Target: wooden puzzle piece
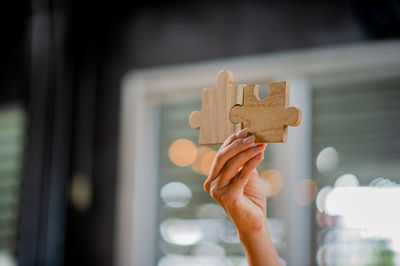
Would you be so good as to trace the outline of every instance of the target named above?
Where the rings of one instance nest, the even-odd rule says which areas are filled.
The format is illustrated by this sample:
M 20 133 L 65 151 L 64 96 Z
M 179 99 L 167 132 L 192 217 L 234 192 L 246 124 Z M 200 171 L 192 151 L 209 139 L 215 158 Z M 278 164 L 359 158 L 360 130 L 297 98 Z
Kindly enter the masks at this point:
M 244 89 L 243 104 L 232 107 L 230 115 L 230 118 L 233 123 L 238 123 L 242 122 L 244 128 L 248 128 L 249 133 L 255 135 L 257 144 L 266 142 L 270 143 L 287 141 L 287 126 L 296 126 L 300 124 L 302 117 L 301 110 L 293 107 L 288 108 L 289 102 L 289 82 L 275 82 L 269 84 L 269 91 L 268 96 L 264 99 L 260 101 L 259 94 L 259 86 L 255 84 L 247 85 Z
M 218 72 L 216 88 L 204 88 L 202 94 L 202 111 L 193 111 L 188 122 L 192 128 L 200 130 L 199 139 L 199 144 L 206 145 L 215 145 L 222 144 L 227 137 L 241 128 L 241 124 L 236 124 L 232 123 L 229 117 L 232 106 L 243 103 L 243 85 L 233 85 L 234 79 L 232 72 L 225 70 Z

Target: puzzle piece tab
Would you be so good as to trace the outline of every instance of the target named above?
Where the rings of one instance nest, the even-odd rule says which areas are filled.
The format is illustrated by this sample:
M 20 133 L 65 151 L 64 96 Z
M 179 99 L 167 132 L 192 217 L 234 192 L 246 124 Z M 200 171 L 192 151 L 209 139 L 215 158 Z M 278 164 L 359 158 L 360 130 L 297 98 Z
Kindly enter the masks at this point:
M 300 124 L 302 117 L 301 110 L 293 107 L 288 108 L 289 102 L 289 82 L 275 82 L 269 84 L 269 91 L 268 95 L 264 100 L 260 100 L 259 95 L 259 86 L 255 84 L 247 85 L 244 89 L 243 104 L 232 107 L 230 115 L 230 118 L 233 123 L 243 123 L 243 128 L 248 128 L 249 133 L 256 135 L 256 143 L 264 143 L 287 142 L 287 126 L 296 126 Z
M 202 98 L 202 111 L 193 111 L 188 122 L 192 128 L 200 130 L 199 139 L 199 144 L 208 145 L 215 145 L 222 144 L 227 137 L 240 129 L 241 129 L 241 124 L 233 124 L 229 117 L 232 106 L 243 103 L 243 85 L 233 85 L 234 78 L 232 73 L 226 70 L 221 70 L 217 76 L 217 84 L 216 88 L 207 88 L 203 89 Z

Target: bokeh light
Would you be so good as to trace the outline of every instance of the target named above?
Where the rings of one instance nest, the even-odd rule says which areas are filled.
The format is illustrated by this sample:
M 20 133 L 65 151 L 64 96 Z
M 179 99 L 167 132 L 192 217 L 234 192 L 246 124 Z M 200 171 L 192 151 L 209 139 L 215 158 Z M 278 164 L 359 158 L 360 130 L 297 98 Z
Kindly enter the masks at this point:
M 219 219 L 226 218 L 226 215 L 222 207 L 219 205 L 215 203 L 205 203 L 200 206 L 197 211 L 197 217 L 200 219 Z
M 319 212 L 323 213 L 327 212 L 326 207 L 326 203 L 327 195 L 331 192 L 332 188 L 331 186 L 325 186 L 319 191 L 316 200 L 316 206 L 319 211 Z
M 0 253 L 0 265 L 3 266 L 16 266 L 17 264 L 16 260 L 12 254 L 11 252 L 5 250 L 1 250 Z
M 212 165 L 213 162 L 217 152 L 213 150 L 212 150 L 208 152 L 202 157 L 201 164 L 201 169 L 203 174 L 208 176 L 211 169 Z
M 230 259 L 226 257 L 220 256 L 197 255 L 193 255 L 191 256 L 187 255 L 169 254 L 160 259 L 157 266 L 189 266 L 187 265 L 194 266 L 205 266 L 203 265 L 212 266 L 235 266 Z
M 337 178 L 337 179 L 334 184 L 334 187 L 344 187 L 355 186 L 359 186 L 359 181 L 357 177 L 355 175 L 351 174 L 344 174 Z
M 177 165 L 183 167 L 192 164 L 196 157 L 197 152 L 196 145 L 191 141 L 187 139 L 182 138 L 182 139 L 175 140 L 170 146 L 169 149 L 169 157 L 172 162 Z
M 303 206 L 307 205 L 313 202 L 316 197 L 318 189 L 317 185 L 313 180 L 309 179 L 305 179 L 300 182 L 296 185 L 295 198 L 297 204 Z
M 194 221 L 189 220 L 173 219 L 169 219 L 162 222 L 160 226 L 160 232 L 164 240 L 171 244 L 179 245 L 184 246 L 191 245 L 195 244 L 200 241 L 203 236 L 203 233 L 200 226 Z
M 192 253 L 196 255 L 221 256 L 225 256 L 226 254 L 225 248 L 221 246 L 214 243 L 205 243 L 195 247 L 192 252 Z
M 321 150 L 321 151 L 318 155 L 316 161 L 316 166 L 318 170 L 321 174 L 328 174 L 338 169 L 339 163 L 339 157 L 338 153 L 336 149 L 332 147 L 328 147 Z
M 90 177 L 83 173 L 74 173 L 70 186 L 70 195 L 71 205 L 77 210 L 81 212 L 87 211 L 90 207 L 92 203 L 93 191 L 92 183 Z
M 283 240 L 285 235 L 285 228 L 284 224 L 282 220 L 278 218 L 268 218 L 268 226 L 270 229 L 271 239 L 274 244 Z
M 226 243 L 233 244 L 235 244 L 240 243 L 237 231 L 235 227 L 231 221 L 227 220 L 226 220 L 222 222 L 222 226 L 220 231 L 218 232 L 218 236 L 220 240 Z
M 192 193 L 189 187 L 183 183 L 179 182 L 172 182 L 163 186 L 160 192 L 160 195 L 166 204 L 166 205 L 171 207 L 178 208 L 186 206 L 188 204 L 192 197 Z
M 391 187 L 399 185 L 395 182 L 389 179 L 383 177 L 379 177 L 374 179 L 370 182 L 370 186 L 377 187 Z
M 389 187 L 335 187 L 328 195 L 326 201 L 326 208 L 329 215 L 337 215 L 343 217 L 343 224 L 348 228 L 362 228 L 367 230 L 369 236 L 374 237 L 378 237 L 388 239 L 392 241 L 391 248 L 397 252 L 400 252 L 400 230 L 398 225 L 400 224 L 400 215 L 398 215 L 398 202 L 400 202 L 400 186 L 393 186 Z
M 205 154 L 206 155 L 208 153 L 213 151 L 211 148 L 207 147 L 201 147 L 197 149 L 197 152 L 196 157 L 192 164 L 192 169 L 199 174 L 203 174 L 202 165 L 202 160 Z
M 334 227 L 336 224 L 337 217 L 328 215 L 329 214 L 319 212 L 316 212 L 316 220 L 318 225 L 323 228 L 324 227 Z M 320 242 L 319 244 L 321 244 Z
M 260 175 L 260 177 L 266 182 L 263 182 L 266 195 L 269 197 L 273 197 L 279 193 L 283 186 L 283 176 L 280 171 L 279 171 L 275 169 L 264 170 Z

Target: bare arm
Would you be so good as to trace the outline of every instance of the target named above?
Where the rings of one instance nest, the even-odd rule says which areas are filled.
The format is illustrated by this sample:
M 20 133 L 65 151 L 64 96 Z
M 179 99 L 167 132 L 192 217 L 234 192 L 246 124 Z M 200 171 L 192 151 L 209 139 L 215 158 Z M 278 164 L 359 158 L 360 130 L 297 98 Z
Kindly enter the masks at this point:
M 250 266 L 265 266 L 270 265 L 276 266 L 281 265 L 279 257 L 272 243 L 267 223 L 266 214 L 266 196 L 263 189 L 257 172 L 255 168 L 263 159 L 263 153 L 266 147 L 265 144 L 254 146 L 254 136 L 247 137 L 247 132 L 245 130 L 230 136 L 221 147 L 216 156 L 208 178 L 204 184 L 204 188 L 224 209 L 236 227 L 248 261 Z

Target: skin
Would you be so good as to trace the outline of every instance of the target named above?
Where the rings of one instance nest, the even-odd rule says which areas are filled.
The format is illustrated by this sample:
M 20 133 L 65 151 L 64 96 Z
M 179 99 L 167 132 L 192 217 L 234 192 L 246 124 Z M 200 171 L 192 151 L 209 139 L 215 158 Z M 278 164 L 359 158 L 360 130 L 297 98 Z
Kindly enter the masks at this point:
M 256 167 L 263 160 L 266 144 L 261 144 L 254 147 L 254 136 L 247 136 L 247 130 L 245 129 L 235 134 L 231 135 L 220 148 L 215 158 L 209 175 L 204 184 L 204 190 L 212 196 L 223 208 L 232 221 L 236 228 L 250 266 L 275 266 L 282 265 L 278 255 L 273 245 L 268 228 L 266 214 L 266 196 L 261 183 Z

